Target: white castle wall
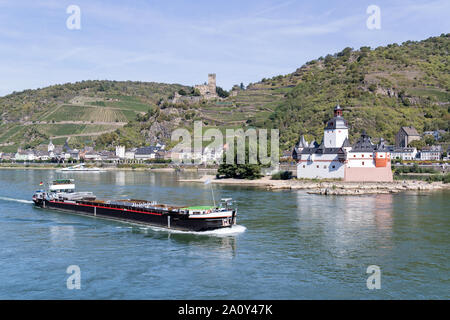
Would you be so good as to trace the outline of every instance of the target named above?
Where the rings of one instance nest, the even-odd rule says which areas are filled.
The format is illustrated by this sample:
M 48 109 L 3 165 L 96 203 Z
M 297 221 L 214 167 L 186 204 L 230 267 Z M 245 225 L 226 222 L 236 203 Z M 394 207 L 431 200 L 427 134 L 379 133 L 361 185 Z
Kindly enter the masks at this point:
M 374 154 L 373 152 L 349 152 L 347 156 L 348 161 L 347 166 L 350 167 L 373 168 L 375 167 Z
M 335 179 L 344 178 L 345 174 L 345 163 L 338 161 L 337 154 L 327 154 L 321 155 L 315 154 L 313 155 L 302 155 L 297 165 L 297 178 L 304 178 L 308 179 L 321 178 L 330 178 Z

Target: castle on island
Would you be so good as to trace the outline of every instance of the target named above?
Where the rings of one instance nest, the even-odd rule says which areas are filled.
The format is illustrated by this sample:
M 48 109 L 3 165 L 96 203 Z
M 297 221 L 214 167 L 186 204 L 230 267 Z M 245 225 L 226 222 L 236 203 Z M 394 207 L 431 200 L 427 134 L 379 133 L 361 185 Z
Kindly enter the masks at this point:
M 293 158 L 297 160 L 297 178 L 320 179 L 332 178 L 346 181 L 361 182 L 389 182 L 393 181 L 393 177 L 391 169 L 391 159 L 389 150 L 381 137 L 379 144 L 373 144 L 370 137 L 364 131 L 359 139 L 355 144 L 351 145 L 348 138 L 349 127 L 347 121 L 343 118 L 341 106 L 337 105 L 334 110 L 334 117 L 327 122 L 324 132 L 322 143 L 318 145 L 314 142 L 309 143 L 302 137 L 295 147 L 293 153 Z

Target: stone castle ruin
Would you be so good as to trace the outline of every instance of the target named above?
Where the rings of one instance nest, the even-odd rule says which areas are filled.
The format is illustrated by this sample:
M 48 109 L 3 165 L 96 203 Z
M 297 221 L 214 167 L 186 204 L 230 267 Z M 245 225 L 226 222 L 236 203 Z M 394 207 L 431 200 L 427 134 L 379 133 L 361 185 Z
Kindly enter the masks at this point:
M 203 85 L 195 85 L 195 87 L 194 88 L 198 90 L 201 96 L 205 99 L 210 99 L 217 98 L 218 96 L 216 90 L 216 74 L 208 74 L 208 83 Z

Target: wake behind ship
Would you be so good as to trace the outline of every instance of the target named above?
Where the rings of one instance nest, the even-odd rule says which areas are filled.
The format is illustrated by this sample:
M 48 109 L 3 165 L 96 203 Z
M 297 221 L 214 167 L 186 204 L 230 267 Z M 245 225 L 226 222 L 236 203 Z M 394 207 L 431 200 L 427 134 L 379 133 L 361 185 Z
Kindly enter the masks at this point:
M 223 228 L 229 228 L 236 224 L 236 219 L 237 209 L 231 207 L 232 203 L 231 199 L 222 199 L 218 206 L 179 206 L 159 204 L 154 201 L 138 200 L 133 199 L 111 200 L 98 200 L 92 192 L 75 192 L 75 185 L 73 179 L 62 179 L 53 181 L 48 190 L 40 190 L 35 193 L 32 198 L 35 205 L 42 208 L 70 212 L 82 215 L 92 216 L 115 220 L 123 221 L 186 231 L 205 231 Z

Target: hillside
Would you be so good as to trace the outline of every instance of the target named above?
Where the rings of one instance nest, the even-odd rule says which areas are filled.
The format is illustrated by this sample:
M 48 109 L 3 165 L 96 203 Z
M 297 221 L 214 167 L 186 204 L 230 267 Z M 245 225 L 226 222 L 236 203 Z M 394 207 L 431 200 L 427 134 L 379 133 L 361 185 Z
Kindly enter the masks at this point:
M 448 130 L 450 118 L 450 34 L 415 42 L 411 41 L 375 48 L 363 47 L 358 50 L 347 48 L 338 53 L 310 61 L 291 74 L 278 76 L 248 85 L 245 91 L 235 87 L 228 98 L 204 101 L 189 97 L 192 87 L 144 82 L 86 81 L 15 93 L 0 98 L 0 151 L 9 151 L 45 143 L 52 137 L 55 144 L 62 144 L 69 138 L 72 145 L 79 146 L 96 143 L 97 148 L 110 148 L 120 143 L 129 147 L 146 145 L 162 140 L 168 142 L 173 129 L 181 126 L 192 129 L 192 121 L 202 120 L 206 127 L 234 128 L 239 127 L 276 128 L 280 130 L 281 145 L 283 149 L 290 148 L 296 143 L 300 134 L 320 142 L 325 122 L 332 116 L 333 107 L 338 103 L 343 107 L 345 116 L 351 128 L 352 143 L 363 128 L 374 138 L 384 137 L 391 144 L 400 126 L 411 125 L 416 127 L 419 132 L 436 129 Z M 184 102 L 172 100 L 174 93 L 182 91 L 188 96 Z
M 0 98 L 0 151 L 13 151 L 20 147 L 24 148 L 33 147 L 41 143 L 47 143 L 51 137 L 54 143 L 62 145 L 66 139 L 70 139 L 72 145 L 92 144 L 99 135 L 106 133 L 113 132 L 154 108 L 161 100 L 165 100 L 175 92 L 186 87 L 179 85 L 171 85 L 158 83 L 105 81 L 83 81 L 75 83 L 51 86 L 46 88 L 15 93 Z
M 400 45 L 396 44 L 375 48 L 363 47 L 358 50 L 347 48 L 338 53 L 310 61 L 291 74 L 281 75 L 249 85 L 246 90 L 233 91 L 229 98 L 222 101 L 205 103 L 194 106 L 182 106 L 191 109 L 197 119 L 203 119 L 206 124 L 223 127 L 252 126 L 259 128 L 278 128 L 280 132 L 281 145 L 283 149 L 290 148 L 298 141 L 300 134 L 304 134 L 309 140 L 321 141 L 325 123 L 332 115 L 334 106 L 339 103 L 343 107 L 345 116 L 351 127 L 351 142 L 355 141 L 363 128 L 375 139 L 383 137 L 390 143 L 394 143 L 395 135 L 401 126 L 411 125 L 416 127 L 419 132 L 438 129 L 449 130 L 450 112 L 450 34 L 415 42 L 408 41 Z
M 277 106 L 272 114 L 263 122 L 257 122 L 256 126 L 280 128 L 281 142 L 286 148 L 297 141 L 299 134 L 305 134 L 307 138 L 321 141 L 324 123 L 332 116 L 332 107 L 338 103 L 343 107 L 345 116 L 351 127 L 351 138 L 352 142 L 363 128 L 372 136 L 377 138 L 382 137 L 392 143 L 400 126 L 413 125 L 421 132 L 428 130 L 441 129 L 448 130 L 450 118 L 450 34 L 417 42 L 408 41 L 400 45 L 394 44 L 372 50 L 366 46 L 355 51 L 349 47 L 334 55 L 330 55 L 311 61 L 291 74 L 265 80 L 251 87 L 278 92 L 277 88 L 295 85 L 286 94 L 285 98 Z

